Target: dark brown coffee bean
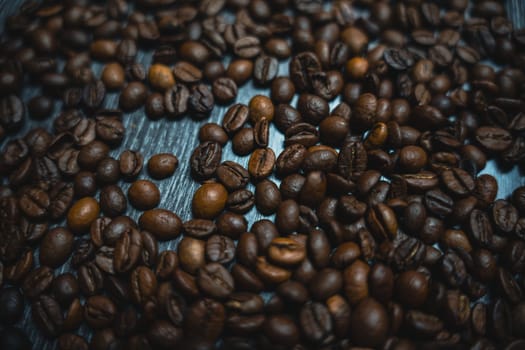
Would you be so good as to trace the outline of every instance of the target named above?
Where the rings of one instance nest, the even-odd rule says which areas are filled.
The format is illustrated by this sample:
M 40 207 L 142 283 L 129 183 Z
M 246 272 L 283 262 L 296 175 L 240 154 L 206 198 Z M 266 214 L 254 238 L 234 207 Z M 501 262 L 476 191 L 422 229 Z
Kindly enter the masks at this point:
M 120 273 L 130 271 L 139 260 L 142 248 L 142 237 L 139 232 L 139 231 L 135 229 L 131 229 L 130 231 L 124 232 L 121 236 L 117 241 L 115 245 L 114 260 L 114 266 L 116 271 Z
M 321 71 L 321 65 L 317 57 L 314 53 L 310 52 L 302 52 L 291 59 L 289 66 L 290 76 L 297 89 L 300 91 L 308 90 L 312 86 L 311 83 L 310 76 L 314 73 Z
M 0 294 L 0 309 L 2 312 L 0 318 L 3 324 L 13 324 L 18 321 L 21 317 L 23 313 L 24 305 L 24 301 L 23 297 L 21 293 L 17 288 L 13 287 L 3 288 Z
M 409 310 L 405 316 L 406 322 L 408 327 L 416 334 L 423 336 L 432 336 L 438 334 L 443 328 L 443 322 L 436 316 L 419 311 L 415 310 Z
M 292 144 L 298 143 L 306 147 L 310 147 L 314 145 L 319 141 L 319 137 L 317 129 L 312 125 L 308 123 L 299 122 L 289 126 L 286 130 L 285 146 L 288 146 Z
M 253 75 L 256 83 L 262 85 L 266 85 L 270 83 L 276 76 L 278 72 L 278 62 L 276 58 L 269 56 L 259 56 L 255 61 Z
M 115 185 L 111 185 L 103 188 L 100 193 L 100 205 L 102 212 L 106 215 L 110 217 L 115 217 L 121 215 L 126 211 L 127 205 L 127 200 L 121 188 Z
M 122 91 L 120 97 L 119 103 L 122 108 L 126 111 L 131 111 L 136 109 L 143 105 L 147 97 L 147 89 L 145 85 L 140 82 L 136 81 L 128 84 Z
M 222 184 L 210 182 L 202 185 L 194 194 L 192 201 L 192 208 L 195 218 L 212 219 L 221 213 L 225 206 L 228 198 L 228 194 L 226 189 Z
M 234 288 L 234 280 L 230 273 L 221 265 L 217 263 L 209 263 L 199 270 L 197 281 L 200 289 L 206 294 L 214 298 L 223 299 L 228 297 L 232 292 Z
M 200 337 L 209 341 L 215 341 L 223 331 L 225 318 L 225 307 L 220 303 L 211 299 L 203 299 L 201 298 L 196 301 L 188 308 L 184 325 L 186 334 L 192 338 L 196 338 Z
M 458 255 L 452 252 L 447 252 L 443 257 L 441 263 L 441 270 L 446 282 L 452 286 L 458 286 L 462 284 L 465 280 L 467 278 L 467 274 L 465 265 Z
M 226 204 L 226 207 L 231 211 L 238 214 L 244 214 L 248 212 L 255 204 L 255 200 L 253 192 L 249 190 L 244 189 L 240 189 L 233 192 L 229 194 Z
M 219 180 L 228 190 L 233 191 L 244 188 L 248 184 L 249 180 L 249 174 L 247 170 L 239 164 L 235 162 L 231 161 L 225 161 L 217 168 L 216 173 Z
M 214 222 L 210 220 L 200 219 L 194 219 L 187 221 L 183 224 L 184 232 L 187 234 L 196 238 L 204 238 L 209 236 L 215 232 L 217 228 Z
M 214 142 L 205 142 L 197 147 L 192 154 L 190 162 L 191 166 L 192 173 L 199 178 L 204 179 L 210 178 L 215 172 L 221 161 L 222 149 L 218 143 Z
M 139 151 L 126 150 L 121 153 L 119 160 L 119 167 L 120 173 L 123 177 L 127 179 L 131 179 L 135 177 L 139 174 L 142 169 L 143 165 L 143 156 Z
M 164 97 L 164 106 L 168 116 L 175 117 L 179 117 L 185 114 L 188 110 L 188 104 L 190 97 L 190 92 L 186 86 L 181 84 L 177 83 L 165 92 Z
M 276 212 L 281 202 L 281 195 L 278 188 L 276 184 L 271 181 L 267 180 L 263 180 L 256 185 L 255 194 L 255 204 L 260 212 L 265 215 L 270 215 Z
M 40 246 L 40 260 L 41 264 L 53 267 L 57 267 L 65 262 L 71 253 L 73 246 L 73 236 L 71 232 L 64 228 L 54 228 L 45 235 Z
M 91 296 L 95 294 L 101 290 L 104 284 L 104 278 L 100 269 L 92 262 L 88 262 L 87 264 L 81 265 L 78 269 L 78 284 L 83 294 L 87 296 Z
M 307 338 L 317 344 L 322 344 L 331 342 L 333 338 L 332 319 L 328 309 L 322 303 L 309 303 L 304 305 L 300 312 L 299 318 L 301 327 Z
M 167 240 L 176 238 L 180 234 L 182 227 L 182 222 L 176 214 L 170 211 L 163 209 L 155 208 L 144 212 L 139 219 L 139 224 L 141 228 L 150 232 L 159 240 Z
M 181 61 L 175 64 L 173 68 L 173 74 L 176 80 L 186 83 L 195 83 L 202 79 L 202 72 L 195 66 L 188 62 Z
M 130 280 L 131 290 L 131 294 L 133 301 L 139 305 L 144 305 L 144 303 L 156 293 L 157 289 L 157 280 L 155 275 L 152 270 L 144 266 L 140 266 L 135 268 L 131 274 Z
M 74 299 L 78 296 L 79 290 L 79 285 L 77 279 L 73 274 L 69 273 L 65 273 L 58 276 L 53 282 L 52 287 L 53 293 L 59 303 L 63 306 L 69 306 Z
M 469 220 L 469 228 L 473 239 L 479 244 L 483 246 L 487 246 L 491 244 L 493 239 L 493 230 L 492 225 L 489 219 L 487 214 L 480 210 L 475 209 L 470 213 Z
M 212 91 L 215 98 L 219 103 L 226 104 L 233 101 L 236 98 L 238 89 L 237 90 L 237 85 L 233 79 L 226 77 L 220 77 L 215 79 L 212 85 Z
M 111 157 L 107 157 L 98 162 L 96 169 L 96 178 L 99 183 L 103 185 L 113 184 L 117 182 L 120 176 L 120 165 L 118 161 Z
M 269 176 L 273 170 L 275 163 L 275 154 L 271 148 L 261 148 L 254 151 L 251 156 L 248 165 L 248 171 L 251 177 L 255 180 L 261 180 Z
M 494 152 L 503 151 L 510 147 L 512 140 L 511 136 L 508 131 L 500 128 L 494 127 L 481 127 L 476 130 L 476 140 L 485 148 L 489 151 Z
M 57 301 L 53 298 L 49 296 L 43 295 L 33 302 L 32 307 L 32 311 L 33 319 L 35 322 L 45 334 L 51 337 L 56 336 L 60 333 L 63 326 L 64 320 L 60 307 Z
M 213 110 L 214 104 L 214 98 L 212 93 L 206 85 L 202 84 L 192 86 L 188 100 L 187 104 L 190 112 L 197 118 L 201 119 L 209 115 L 209 113 Z
M 131 184 L 128 190 L 128 198 L 132 206 L 140 210 L 147 210 L 152 209 L 157 206 L 160 202 L 160 192 L 158 188 L 155 184 L 148 180 L 137 180 Z
M 261 49 L 260 45 L 260 41 L 257 37 L 251 36 L 247 36 L 240 38 L 235 42 L 234 47 L 234 53 L 242 58 L 252 58 L 256 56 L 260 53 Z
M 97 329 L 106 327 L 110 325 L 113 321 L 115 317 L 117 312 L 115 304 L 108 298 L 100 295 L 96 295 L 91 297 L 87 299 L 84 311 L 84 315 L 85 319 L 89 326 Z
M 230 238 L 226 236 L 220 235 L 213 235 L 206 241 L 206 256 L 208 260 L 212 262 L 216 262 L 222 264 L 226 264 L 230 262 L 234 259 L 235 253 L 235 246 L 234 241 Z
M 377 346 L 378 344 L 382 344 L 386 337 L 388 329 L 388 316 L 384 307 L 372 298 L 366 298 L 358 304 L 356 309 L 352 314 L 351 326 L 354 331 L 352 334 L 352 338 L 359 346 Z

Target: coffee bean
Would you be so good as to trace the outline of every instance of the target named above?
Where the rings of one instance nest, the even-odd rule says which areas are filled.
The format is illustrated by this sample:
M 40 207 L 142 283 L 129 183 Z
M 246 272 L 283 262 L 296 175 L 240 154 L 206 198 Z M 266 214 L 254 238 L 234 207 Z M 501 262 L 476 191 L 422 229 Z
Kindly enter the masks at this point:
M 276 212 L 281 202 L 281 195 L 278 188 L 276 184 L 268 180 L 263 180 L 256 185 L 255 194 L 255 204 L 260 212 L 265 215 L 270 215 Z
M 218 102 L 224 104 L 231 102 L 236 98 L 237 94 L 237 85 L 233 79 L 226 77 L 220 77 L 215 79 L 212 86 L 212 90 L 213 94 Z
M 71 253 L 73 245 L 73 236 L 71 232 L 64 228 L 56 228 L 49 231 L 43 238 L 40 247 L 40 261 L 42 265 L 46 265 L 52 267 L 57 267 L 63 264 L 67 259 Z
M 24 300 L 22 295 L 18 289 L 14 287 L 10 287 L 8 288 L 4 288 L 0 293 L 0 302 L 1 320 L 3 324 L 13 324 L 18 321 L 21 317 L 23 313 L 24 305 Z
M 122 108 L 127 111 L 131 111 L 136 109 L 143 105 L 146 99 L 147 95 L 147 91 L 145 85 L 140 82 L 132 82 L 125 86 L 121 93 L 119 103 Z
M 160 202 L 160 192 L 158 188 L 155 184 L 148 180 L 138 180 L 133 182 L 128 190 L 128 198 L 131 204 L 136 208 L 141 210 L 145 210 L 152 209 L 157 206 Z
M 206 294 L 214 298 L 223 299 L 230 295 L 234 288 L 234 281 L 232 275 L 223 266 L 218 263 L 210 263 L 199 269 L 197 281 L 200 289 Z
M 141 228 L 152 233 L 158 240 L 167 240 L 176 238 L 180 234 L 182 227 L 182 222 L 179 217 L 175 213 L 165 209 L 156 208 L 145 211 L 140 217 L 138 222 Z
M 168 115 L 172 117 L 178 117 L 184 115 L 188 110 L 189 106 L 190 92 L 186 86 L 181 84 L 177 83 L 169 89 L 165 91 L 164 98 L 164 103 L 165 109 Z
M 206 85 L 202 84 L 192 86 L 190 93 L 187 103 L 189 111 L 192 112 L 194 117 L 201 119 L 207 116 L 212 110 L 214 106 L 214 98 L 212 93 Z
M 33 319 L 44 333 L 50 337 L 57 336 L 60 332 L 64 321 L 60 307 L 57 301 L 51 297 L 45 295 L 41 295 L 37 300 L 33 302 L 32 307 L 32 311 Z
M 137 176 L 140 172 L 142 168 L 143 164 L 143 157 L 141 153 L 137 151 L 127 150 L 121 153 L 119 160 L 119 166 L 120 174 L 127 179 L 131 179 Z
M 220 184 L 216 183 L 206 183 L 199 188 L 195 193 L 192 200 L 192 207 L 194 215 L 198 218 L 208 219 L 212 219 L 215 217 L 224 209 L 228 196 L 226 188 Z
M 97 201 L 91 197 L 84 197 L 75 203 L 69 210 L 67 216 L 67 222 L 70 229 L 75 233 L 80 233 L 84 232 L 88 230 L 91 224 L 98 216 L 100 211 L 100 207 Z
M 100 193 L 100 205 L 102 212 L 106 215 L 110 217 L 115 217 L 121 215 L 126 211 L 127 205 L 127 200 L 121 188 L 115 185 L 111 185 L 103 188 Z
M 224 161 L 217 169 L 216 174 L 219 180 L 228 190 L 232 191 L 244 188 L 248 184 L 249 178 L 249 174 L 247 170 L 239 164 L 231 161 Z
M 282 345 L 291 346 L 297 343 L 299 339 L 299 330 L 297 326 L 288 316 L 282 315 L 272 315 L 266 319 L 264 326 L 264 333 L 273 343 Z
M 372 298 L 366 298 L 358 304 L 356 309 L 352 314 L 351 326 L 354 331 L 352 334 L 352 338 L 359 346 L 375 346 L 382 343 L 386 337 L 388 329 L 388 316 L 384 307 Z
M 131 294 L 133 301 L 139 305 L 144 305 L 145 302 L 156 293 L 157 289 L 157 281 L 155 275 L 152 270 L 144 266 L 140 266 L 132 271 L 131 276 L 130 282 L 131 286 Z
M 297 89 L 300 91 L 307 90 L 311 87 L 311 83 L 310 76 L 314 73 L 321 71 L 321 65 L 317 57 L 311 52 L 303 52 L 293 57 L 289 65 L 290 76 Z
M 88 298 L 85 307 L 84 312 L 84 316 L 86 321 L 91 327 L 96 328 L 102 328 L 106 327 L 113 322 L 117 312 L 115 304 L 108 298 L 100 295 L 96 295 Z
M 56 277 L 53 282 L 52 287 L 53 293 L 60 304 L 64 306 L 69 306 L 74 299 L 78 296 L 79 290 L 79 285 L 77 279 L 73 274 L 69 273 L 65 273 Z
M 192 173 L 196 176 L 200 178 L 206 179 L 211 177 L 215 172 L 221 160 L 222 152 L 222 148 L 218 143 L 214 142 L 205 142 L 197 147 L 192 154 L 190 161 Z
M 508 148 L 511 144 L 512 139 L 510 135 L 506 130 L 495 127 L 481 127 L 476 130 L 476 139 L 483 147 L 492 152 L 503 151 Z
M 133 267 L 139 260 L 143 244 L 141 235 L 137 230 L 131 229 L 130 231 L 124 232 L 115 244 L 114 263 L 115 270 L 118 272 L 126 272 L 130 271 Z
M 254 151 L 251 156 L 248 165 L 248 171 L 251 177 L 255 180 L 261 180 L 269 176 L 273 170 L 275 162 L 275 154 L 271 148 L 261 148 Z

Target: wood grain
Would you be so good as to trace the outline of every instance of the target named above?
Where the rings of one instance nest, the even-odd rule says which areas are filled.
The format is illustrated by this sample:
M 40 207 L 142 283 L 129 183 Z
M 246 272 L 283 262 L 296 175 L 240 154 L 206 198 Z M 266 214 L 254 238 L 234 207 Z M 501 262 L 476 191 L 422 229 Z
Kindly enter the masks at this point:
M 164 152 L 172 152 L 179 157 L 179 168 L 173 177 L 160 181 L 153 181 L 159 186 L 162 196 L 161 207 L 175 211 L 184 221 L 191 217 L 190 198 L 198 184 L 191 179 L 188 165 L 188 161 L 192 151 L 197 144 L 197 134 L 199 126 L 207 122 L 215 122 L 220 123 L 226 107 L 216 106 L 208 120 L 204 121 L 196 121 L 186 118 L 179 120 L 163 120 L 152 122 L 147 119 L 142 109 L 125 116 L 125 124 L 127 128 L 127 134 L 121 147 L 112 151 L 111 155 L 117 159 L 122 149 L 140 150 L 144 154 L 146 161 L 153 154 Z M 497 176 L 499 183 L 499 198 L 507 197 L 516 186 L 525 184 L 525 171 L 516 167 L 508 169 L 500 167 L 494 162 L 490 162 L 483 173 L 489 173 Z M 26 306 L 24 320 L 17 325 L 23 327 L 33 342 L 35 349 L 52 349 L 56 348 L 56 342 L 45 338 L 40 333 L 32 324 L 30 312 L 30 308 Z M 516 27 L 525 27 L 525 0 L 509 0 L 507 4 L 508 13 L 513 20 Z M 23 1 L 19 0 L 5 0 L 0 2 L 0 24 L 2 28 L 7 15 L 13 14 Z M 268 94 L 268 90 L 259 89 L 249 84 L 239 89 L 237 101 L 247 103 L 254 94 Z M 284 137 L 280 132 L 272 128 L 270 145 L 279 155 Z M 223 151 L 223 159 L 235 160 L 246 167 L 248 158 L 234 155 L 229 143 Z M 114 108 L 118 106 L 118 95 L 114 93 L 107 96 L 105 106 L 109 108 Z M 26 132 L 30 127 L 41 126 L 50 129 L 50 122 L 29 121 L 21 132 Z M 245 216 L 250 223 L 264 217 L 253 209 Z M 148 65 L 151 59 L 151 52 L 141 52 L 138 59 Z M 26 97 L 31 97 L 39 93 L 39 89 L 31 88 L 24 92 Z M 178 242 L 174 241 L 161 244 L 161 249 L 175 248 Z M 286 75 L 288 70 L 287 64 L 283 63 L 280 67 L 279 75 Z M 139 215 L 138 211 L 130 209 L 128 214 L 137 220 Z M 84 326 L 78 333 L 89 336 L 88 331 Z M 70 266 L 66 264 L 57 273 L 69 270 Z M 121 183 L 123 190 L 127 191 L 130 183 Z M 95 67 L 96 74 L 100 72 L 101 67 L 99 63 Z M 144 178 L 148 175 L 144 170 L 140 176 Z M 335 105 L 339 101 L 332 101 L 331 106 Z M 58 104 L 55 111 L 60 110 Z

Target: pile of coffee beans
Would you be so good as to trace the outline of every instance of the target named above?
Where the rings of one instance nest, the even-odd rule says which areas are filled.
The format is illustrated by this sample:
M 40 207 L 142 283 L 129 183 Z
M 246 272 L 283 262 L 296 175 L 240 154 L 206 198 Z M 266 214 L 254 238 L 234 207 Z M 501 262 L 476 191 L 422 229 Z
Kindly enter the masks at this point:
M 525 186 L 516 187 L 508 198 L 498 198 L 498 180 L 482 170 L 494 158 L 502 168 L 524 167 L 525 158 L 525 30 L 514 29 L 500 0 L 337 0 L 326 3 L 320 0 L 106 0 L 27 1 L 5 24 L 0 54 L 0 349 L 31 349 L 33 340 L 23 333 L 35 326 L 41 336 L 34 348 L 99 349 L 525 349 Z M 187 154 L 171 154 L 169 149 L 145 159 L 143 150 L 121 148 L 124 137 L 135 137 L 124 121 L 127 113 L 138 110 L 153 123 L 159 119 L 194 118 L 198 146 Z M 190 218 L 161 207 L 168 201 L 156 183 L 173 176 L 190 176 L 200 185 L 193 194 L 180 187 Z M 220 123 L 196 124 L 212 115 L 215 105 L 226 106 Z M 248 83 L 260 89 L 247 100 L 238 99 L 239 90 Z M 247 167 L 225 156 L 225 146 L 246 160 Z M 29 119 L 49 120 L 50 128 L 28 127 Z M 283 147 L 271 149 L 270 138 L 284 134 Z M 108 94 L 118 94 L 118 106 L 105 107 Z M 250 223 L 245 214 L 256 211 L 266 218 Z M 180 160 L 189 163 L 190 173 L 177 172 Z M 165 249 L 165 242 L 178 242 L 176 249 Z M 25 98 L 28 89 L 39 91 L 35 97 Z

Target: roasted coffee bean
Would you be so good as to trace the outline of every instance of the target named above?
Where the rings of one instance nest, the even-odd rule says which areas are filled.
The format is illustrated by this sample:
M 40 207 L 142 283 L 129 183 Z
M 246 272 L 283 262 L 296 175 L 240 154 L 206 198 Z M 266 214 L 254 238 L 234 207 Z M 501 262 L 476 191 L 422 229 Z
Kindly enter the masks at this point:
M 52 290 L 55 297 L 59 303 L 63 306 L 69 306 L 74 299 L 78 296 L 79 290 L 79 285 L 77 279 L 73 274 L 69 273 L 65 273 L 56 277 L 52 285 Z
M 138 222 L 141 228 L 150 232 L 159 240 L 167 240 L 176 238 L 181 233 L 182 227 L 182 222 L 176 213 L 164 209 L 156 208 L 145 211 L 140 217 Z
M 254 136 L 254 141 L 257 147 L 267 147 L 269 142 L 269 137 L 270 133 L 269 128 L 269 123 L 267 119 L 265 118 L 261 118 L 255 122 L 254 129 L 253 128 Z
M 214 106 L 214 98 L 212 93 L 206 85 L 202 84 L 197 84 L 199 85 L 195 85 L 191 88 L 189 97 L 187 101 L 189 111 L 192 112 L 192 115 L 199 119 L 206 117 L 212 110 Z
M 359 346 L 376 346 L 383 343 L 387 336 L 389 320 L 387 313 L 383 306 L 372 298 L 366 298 L 358 304 L 354 312 L 352 313 L 351 326 L 354 331 L 352 334 L 352 338 Z
M 512 138 L 508 131 L 506 130 L 495 127 L 481 127 L 476 130 L 475 134 L 476 139 L 483 147 L 489 151 L 494 152 L 503 151 L 511 146 Z
M 202 143 L 207 141 L 211 141 L 218 142 L 222 147 L 226 144 L 228 140 L 228 136 L 223 128 L 219 125 L 215 123 L 206 123 L 200 127 L 199 132 L 199 141 Z
M 321 65 L 317 57 L 314 53 L 310 52 L 302 52 L 291 59 L 289 66 L 290 76 L 296 87 L 300 91 L 307 90 L 311 87 L 311 83 L 310 76 L 314 73 L 321 71 Z
M 44 333 L 51 337 L 59 335 L 63 326 L 64 320 L 60 307 L 57 301 L 53 298 L 49 296 L 43 295 L 33 302 L 32 307 L 32 311 L 33 319 Z
M 44 236 L 40 245 L 40 264 L 52 267 L 58 267 L 64 263 L 72 252 L 74 238 L 72 233 L 65 228 L 58 227 L 51 230 Z
M 249 160 L 248 167 L 248 171 L 253 180 L 261 180 L 269 176 L 274 169 L 275 161 L 275 154 L 271 148 L 261 148 L 254 151 L 251 156 Z
M 69 210 L 67 216 L 67 223 L 70 229 L 75 233 L 82 233 L 88 230 L 91 224 L 98 216 L 100 212 L 100 207 L 97 201 L 91 197 L 84 197 L 76 202 Z
M 9 95 L 0 99 L 0 123 L 6 130 L 11 131 L 16 130 L 23 124 L 24 120 L 25 111 L 24 106 L 21 100 L 15 95 Z
M 299 320 L 301 327 L 307 338 L 317 344 L 322 344 L 331 342 L 333 338 L 332 319 L 328 309 L 323 304 L 314 302 L 306 304 L 303 306 L 300 312 Z
M 266 319 L 264 326 L 264 332 L 269 339 L 275 344 L 278 344 L 290 346 L 297 343 L 299 338 L 299 330 L 297 326 L 288 316 L 282 315 L 272 315 Z
M 141 153 L 137 151 L 127 150 L 121 153 L 119 160 L 119 166 L 120 174 L 127 179 L 131 179 L 137 176 L 140 172 L 143 166 L 143 157 Z
M 255 140 L 252 128 L 243 128 L 236 133 L 232 140 L 232 149 L 234 153 L 240 156 L 245 156 L 251 153 L 255 148 Z
M 239 164 L 235 162 L 231 161 L 224 161 L 221 165 L 217 167 L 216 174 L 219 180 L 228 190 L 233 191 L 245 188 L 249 181 L 249 174 L 247 170 Z
M 217 262 L 222 264 L 226 264 L 232 261 L 235 255 L 235 246 L 234 241 L 230 238 L 226 236 L 220 235 L 213 235 L 206 241 L 206 255 L 209 261 L 213 262 Z
M 122 108 L 126 111 L 131 111 L 136 109 L 143 105 L 146 99 L 147 95 L 147 91 L 146 87 L 143 83 L 135 81 L 136 82 L 132 82 L 125 86 L 121 93 L 119 103 Z
M 102 159 L 97 165 L 96 170 L 96 178 L 99 183 L 103 185 L 113 184 L 117 182 L 120 175 L 119 165 L 120 166 L 118 161 L 110 157 Z
M 185 114 L 188 110 L 188 104 L 190 97 L 190 92 L 186 86 L 178 83 L 177 83 L 165 92 L 164 97 L 164 106 L 168 116 L 175 117 L 179 117 Z
M 124 232 L 121 236 L 117 241 L 115 245 L 114 260 L 114 267 L 117 272 L 125 272 L 130 271 L 139 260 L 142 248 L 142 237 L 139 232 L 139 231 L 135 229 L 131 229 L 130 231 Z
M 0 294 L 0 308 L 1 314 L 0 318 L 3 324 L 10 325 L 8 324 L 13 324 L 18 321 L 21 317 L 23 313 L 24 305 L 24 301 L 23 297 L 18 288 L 14 287 L 3 288 Z
M 215 79 L 212 85 L 212 91 L 214 96 L 218 103 L 226 104 L 232 102 L 236 98 L 238 91 L 237 85 L 233 79 L 226 77 L 220 77 Z
M 267 180 L 263 180 L 256 185 L 255 194 L 255 204 L 257 208 L 262 214 L 266 215 L 270 215 L 276 212 L 281 202 L 281 195 L 278 188 L 276 184 L 271 181 Z
M 110 217 L 115 217 L 121 215 L 126 211 L 127 205 L 127 200 L 121 188 L 115 185 L 111 185 L 103 188 L 100 193 L 100 205 L 102 212 L 106 215 Z
M 214 142 L 205 142 L 197 147 L 192 154 L 190 161 L 192 173 L 199 178 L 206 179 L 211 177 L 215 172 L 220 163 L 222 154 L 222 147 L 218 143 Z
M 228 198 L 228 194 L 226 188 L 222 185 L 218 183 L 205 183 L 194 194 L 192 201 L 192 209 L 195 217 L 205 219 L 214 219 L 224 208 Z
M 218 263 L 210 263 L 199 269 L 197 282 L 202 292 L 214 298 L 221 299 L 227 298 L 232 292 L 234 288 L 234 282 L 233 278 L 228 270 Z
M 157 206 L 160 202 L 160 192 L 157 186 L 152 182 L 148 180 L 137 180 L 131 184 L 128 190 L 128 198 L 132 206 L 140 210 L 147 210 L 152 209 Z
M 112 323 L 116 316 L 117 310 L 115 305 L 109 298 L 100 295 L 96 295 L 88 298 L 85 306 L 84 313 L 84 317 L 87 323 L 92 327 L 96 329 L 104 328 L 108 326 Z
M 148 268 L 143 266 L 139 266 L 133 270 L 131 274 L 130 281 L 131 294 L 133 301 L 139 305 L 143 305 L 156 293 L 157 289 L 157 280 L 155 275 L 153 271 Z

